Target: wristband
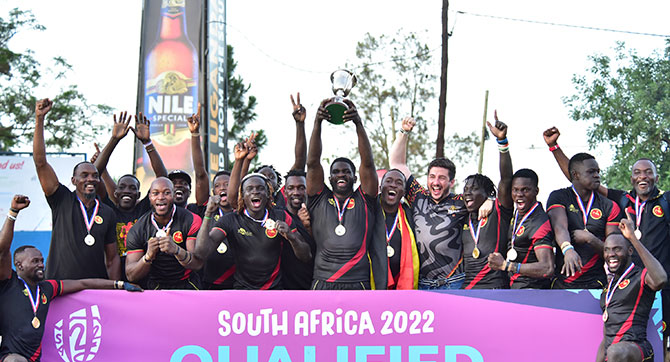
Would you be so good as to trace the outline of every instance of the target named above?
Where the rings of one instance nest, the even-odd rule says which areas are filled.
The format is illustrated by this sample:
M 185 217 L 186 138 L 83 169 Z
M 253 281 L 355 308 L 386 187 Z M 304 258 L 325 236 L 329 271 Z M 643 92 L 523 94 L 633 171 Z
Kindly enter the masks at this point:
M 407 131 L 402 128 L 398 131 L 401 131 L 399 132 L 403 134 L 407 134 L 411 133 L 411 131 Z
M 552 152 L 556 151 L 556 150 L 560 149 L 560 147 L 557 143 L 556 145 L 549 147 L 549 151 Z
M 198 132 L 196 133 L 191 133 L 191 137 L 200 137 L 200 133 Z
M 516 274 L 519 274 L 520 272 L 521 267 L 521 263 L 517 263 Z
M 574 246 L 570 245 L 570 246 L 565 247 L 567 248 L 562 249 L 562 253 L 565 255 L 566 252 L 571 249 L 574 249 Z
M 571 242 L 570 241 L 566 241 L 562 243 L 561 242 L 560 249 L 562 250 L 569 245 L 571 245 Z
M 124 282 L 122 281 L 117 280 L 115 281 L 114 282 L 114 289 L 123 289 L 123 286 Z
M 503 264 L 502 270 L 505 271 L 507 271 L 508 265 L 509 262 L 506 259 Z
M 184 261 L 188 258 L 189 254 L 189 253 L 187 250 L 185 255 L 184 258 L 180 258 L 178 257 L 179 251 L 174 255 L 176 255 L 179 262 L 183 262 Z
M 509 139 L 505 138 L 501 140 L 497 139 L 496 140 L 499 145 L 503 145 L 508 144 L 508 140 Z
M 9 210 L 14 213 L 17 214 L 18 214 L 19 210 L 17 209 L 11 208 L 11 206 Z
M 10 220 L 15 221 L 17 220 L 15 219 L 17 219 L 15 215 L 13 215 L 10 213 L 8 213 L 7 216 Z
M 145 148 L 146 148 L 153 145 L 152 141 L 150 139 L 148 142 L 143 144 Z
M 152 263 L 152 260 L 149 260 L 146 255 L 147 254 L 145 254 L 142 259 L 143 259 L 145 263 L 150 264 Z
M 209 216 L 204 216 L 203 219 L 209 220 L 212 218 Z

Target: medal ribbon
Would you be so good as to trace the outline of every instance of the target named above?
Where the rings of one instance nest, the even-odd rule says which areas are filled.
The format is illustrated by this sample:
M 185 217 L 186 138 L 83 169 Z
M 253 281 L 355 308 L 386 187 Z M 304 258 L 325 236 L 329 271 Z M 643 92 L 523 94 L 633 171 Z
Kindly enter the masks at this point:
M 572 185 L 572 189 L 576 197 L 578 205 L 583 215 L 582 217 L 583 219 L 585 229 L 586 227 L 589 216 L 589 214 L 593 204 L 595 196 L 595 192 L 592 191 L 588 202 L 587 208 L 585 209 L 584 205 L 579 195 L 574 187 Z
M 513 231 L 511 243 L 512 249 L 514 246 L 514 242 L 517 234 L 519 230 L 523 225 L 523 224 L 526 220 L 534 211 L 538 206 L 540 202 L 536 202 L 532 208 L 526 213 L 517 227 L 518 214 L 518 210 L 515 210 L 515 215 L 513 227 Z
M 340 208 L 340 205 L 338 200 L 337 197 L 334 196 L 333 198 L 336 205 L 336 207 L 338 211 L 338 217 L 339 225 L 342 225 L 343 216 L 345 211 L 346 211 L 346 207 L 347 207 L 351 198 L 352 197 L 347 198 L 344 203 L 344 207 Z
M 33 310 L 34 314 L 35 317 L 39 306 L 39 302 L 40 288 L 38 284 L 36 291 L 36 296 L 34 299 L 28 285 L 23 279 L 19 277 L 19 278 L 23 283 L 28 293 L 27 293 L 30 300 L 31 306 Z
M 77 196 L 85 223 L 87 229 L 87 233 L 90 234 L 90 231 L 92 227 L 99 208 L 99 202 L 96 198 L 95 200 L 95 207 L 92 214 L 91 218 L 89 219 L 84 205 L 80 198 Z
M 474 241 L 475 247 L 476 248 L 478 244 L 478 239 L 480 235 L 480 229 L 482 225 L 482 220 L 477 223 L 477 230 L 475 234 L 474 228 L 471 221 L 469 217 L 468 218 L 469 230 L 472 237 Z
M 388 245 L 397 227 L 398 222 L 399 218 L 399 212 L 397 213 L 392 227 L 390 233 L 389 232 L 387 228 L 386 230 L 386 225 L 385 223 L 386 240 Z
M 614 292 L 618 287 L 618 286 L 625 277 L 632 269 L 634 267 L 634 263 L 631 262 L 631 264 L 621 276 L 618 280 L 616 285 L 613 289 L 611 288 L 614 278 L 611 279 L 609 283 L 606 295 L 605 307 L 605 311 L 607 308 L 613 296 Z
M 224 213 L 223 212 L 220 208 L 218 208 L 218 212 L 220 217 L 223 217 Z
M 265 210 L 265 214 L 262 220 L 258 220 L 251 217 L 247 210 L 245 208 L 244 213 L 245 215 L 254 221 L 258 223 L 260 223 L 261 226 L 264 227 L 266 222 L 268 218 L 269 213 L 267 209 Z
M 639 231 L 643 211 L 646 204 L 646 201 L 640 204 L 639 200 L 640 201 L 638 196 L 636 196 L 635 203 L 636 224 L 636 229 L 638 229 Z
M 165 227 L 161 228 L 159 228 L 157 223 L 155 220 L 153 212 L 151 215 L 151 222 L 156 229 L 157 230 L 161 230 L 166 231 L 171 225 L 173 221 L 175 212 L 176 212 L 176 207 L 177 206 L 173 205 L 173 209 L 170 221 L 167 223 Z

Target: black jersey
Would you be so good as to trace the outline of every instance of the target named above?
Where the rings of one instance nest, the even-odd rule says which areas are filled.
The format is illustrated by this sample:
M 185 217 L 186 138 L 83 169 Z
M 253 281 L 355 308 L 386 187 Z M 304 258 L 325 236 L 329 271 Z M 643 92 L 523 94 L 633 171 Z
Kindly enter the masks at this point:
M 359 186 L 347 200 L 337 200 L 343 212 L 341 228 L 338 219 L 338 208 L 332 191 L 324 184 L 320 192 L 308 197 L 308 209 L 312 218 L 312 223 L 311 227 L 316 244 L 314 279 L 329 282 L 351 283 L 370 282 L 370 262 L 368 252 L 373 259 L 373 263 L 383 265 L 383 272 L 373 272 L 377 289 L 382 289 L 386 287 L 388 273 L 385 253 L 371 252 L 380 245 L 385 251 L 385 243 L 383 239 L 383 219 L 377 224 L 375 197 L 364 194 Z M 336 229 L 344 230 L 344 234 L 338 236 Z
M 312 256 L 309 262 L 304 262 L 298 259 L 293 249 L 289 244 L 285 246 L 282 251 L 282 258 L 281 267 L 283 288 L 290 290 L 309 290 L 313 279 L 314 263 L 314 257 L 316 253 L 316 244 L 312 236 L 304 226 L 299 218 L 286 210 L 291 216 L 296 223 L 297 229 L 300 234 L 303 238 L 305 242 L 309 244 Z
M 607 311 L 607 319 L 604 323 L 606 349 L 609 345 L 623 341 L 640 342 L 645 341 L 647 337 L 646 332 L 649 315 L 656 293 L 646 285 L 645 280 L 647 269 L 636 266 L 619 282 L 619 276 L 615 276 L 610 285 L 601 295 L 600 302 L 601 310 Z M 612 292 L 610 301 L 606 308 L 606 296 L 608 291 Z M 614 288 L 613 292 L 608 288 Z
M 283 186 L 273 195 L 275 206 L 284 209 L 286 209 L 286 205 L 288 204 L 288 198 L 286 194 L 285 193 L 285 187 Z
M 452 276 L 458 269 L 462 261 L 463 247 L 462 249 L 461 233 L 467 216 L 467 212 L 461 195 L 450 194 L 438 202 L 434 201 L 428 192 L 418 183 L 414 177 L 410 176 L 407 183 L 405 197 L 411 207 L 414 221 L 416 240 L 420 255 L 421 266 L 420 271 L 420 277 L 429 279 L 446 278 Z
M 218 290 L 227 289 L 233 289 L 234 281 L 235 265 L 234 256 L 227 239 L 218 246 L 216 250 L 208 256 L 204 266 L 202 274 L 205 288 Z M 219 208 L 212 218 L 214 223 L 216 222 L 227 213 Z
M 107 196 L 102 200 L 104 204 L 110 207 L 114 211 L 116 218 L 116 223 L 115 228 L 117 245 L 120 257 L 125 257 L 127 253 L 126 237 L 130 229 L 140 217 L 151 210 L 150 202 L 147 194 L 142 200 L 140 200 L 132 210 L 127 211 L 120 208 L 116 205 Z
M 281 262 L 282 248 L 291 248 L 290 243 L 275 229 L 267 229 L 258 222 L 245 215 L 234 212 L 226 214 L 215 223 L 211 233 L 222 232 L 229 244 L 235 260 L 236 269 L 234 276 L 236 289 L 250 289 L 255 290 L 278 289 L 282 288 Z M 268 219 L 285 221 L 293 233 L 298 231 L 296 222 L 290 214 L 282 209 L 274 208 L 268 211 Z
M 37 288 L 29 291 L 13 269 L 11 277 L 0 282 L 0 335 L 2 335 L 2 342 L 0 346 L 0 360 L 12 353 L 21 355 L 30 361 L 39 361 L 41 354 L 41 343 L 45 328 L 47 315 L 50 303 L 54 298 L 62 293 L 62 285 L 60 281 L 46 280 L 38 283 L 39 291 L 37 311 L 34 315 L 29 294 L 35 297 Z M 38 328 L 33 328 L 32 321 L 36 315 L 40 323 Z
M 563 209 L 567 217 L 569 232 L 586 228 L 590 232 L 604 241 L 606 234 L 606 228 L 607 224 L 617 225 L 621 217 L 620 209 L 616 203 L 595 192 L 591 208 L 588 212 L 588 218 L 585 226 L 582 213 L 575 193 L 571 187 L 553 191 L 550 195 L 548 201 L 548 211 L 557 208 Z M 600 288 L 604 287 L 606 280 L 602 255 L 589 245 L 584 243 L 573 243 L 575 250 L 580 256 L 582 264 L 582 270 L 571 277 L 567 277 L 559 272 L 555 274 L 562 285 L 568 287 L 572 285 L 576 288 Z M 557 251 L 556 262 L 556 270 L 560 271 L 564 264 L 563 254 Z M 584 204 L 585 209 L 588 204 Z
M 491 214 L 481 220 L 473 220 L 468 216 L 469 221 L 464 224 L 462 235 L 465 278 L 463 285 L 463 289 L 483 289 L 508 288 L 508 278 L 506 272 L 493 270 L 488 266 L 488 255 L 494 252 L 498 252 L 505 256 L 507 251 L 507 236 L 512 210 L 504 207 L 496 198 Z M 476 235 L 479 230 L 477 246 L 478 252 L 473 255 L 475 242 L 472 234 Z
M 179 281 L 191 280 L 195 287 L 199 287 L 199 278 L 189 269 L 184 268 L 177 260 L 174 255 L 167 254 L 159 251 L 155 259 L 152 263 L 148 276 L 148 281 L 149 285 L 164 285 L 167 289 L 169 285 Z M 170 234 L 174 242 L 180 247 L 187 250 L 187 240 L 191 239 L 195 240 L 202 221 L 200 217 L 192 213 L 184 208 L 176 207 L 170 227 Z M 152 221 L 152 217 L 153 213 L 147 213 L 140 218 L 132 227 L 127 237 L 128 253 L 142 252 L 146 254 L 148 240 L 156 235 L 157 230 Z M 167 225 L 160 225 L 156 220 L 158 227 L 162 228 Z
M 58 189 L 51 195 L 46 198 L 52 212 L 52 229 L 51 242 L 45 270 L 48 279 L 58 279 L 108 278 L 105 255 L 105 244 L 116 243 L 116 235 L 115 230 L 116 218 L 113 210 L 102 202 L 96 200 L 99 206 L 95 218 L 93 214 L 96 205 L 86 209 L 87 218 L 93 217 L 93 222 L 90 232 L 94 239 L 93 245 L 87 245 L 84 240 L 88 234 L 83 215 L 76 193 L 60 183 Z
M 509 243 L 508 250 L 510 249 L 514 233 L 514 243 L 513 247 L 517 254 L 517 258 L 511 261 L 524 264 L 538 262 L 536 250 L 544 248 L 551 250 L 553 254 L 554 241 L 554 237 L 549 218 L 543 208 L 541 203 L 537 202 L 537 206 L 522 224 L 523 215 L 518 215 L 516 222 L 516 230 L 514 230 L 515 216 L 514 214 L 511 220 L 507 239 Z M 550 287 L 551 279 L 552 275 L 545 278 L 533 278 L 515 273 L 509 273 L 510 279 L 510 287 L 513 289 L 545 289 Z

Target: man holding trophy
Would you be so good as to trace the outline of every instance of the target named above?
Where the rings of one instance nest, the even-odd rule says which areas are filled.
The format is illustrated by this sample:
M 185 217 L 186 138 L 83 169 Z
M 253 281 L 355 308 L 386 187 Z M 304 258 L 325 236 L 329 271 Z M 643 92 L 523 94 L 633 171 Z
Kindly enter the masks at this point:
M 344 98 L 356 82 L 354 74 L 345 70 L 339 70 L 330 75 L 336 97 L 322 101 L 317 112 L 307 158 L 307 180 L 308 208 L 313 221 L 311 226 L 316 245 L 313 290 L 366 290 L 376 286 L 377 289 L 385 289 L 387 284 L 387 274 L 386 245 L 383 233 L 383 220 L 378 224 L 375 219 L 375 197 L 378 191 L 378 181 L 370 143 L 360 117 L 353 102 Z M 330 166 L 330 174 L 329 179 L 332 190 L 324 184 L 324 169 L 321 164 L 322 145 L 321 132 L 323 119 L 335 124 L 350 122 L 355 124 L 361 161 L 360 168 L 360 187 L 354 190 L 356 179 L 356 168 L 352 161 L 343 157 L 335 159 Z M 371 265 L 374 281 L 370 276 Z

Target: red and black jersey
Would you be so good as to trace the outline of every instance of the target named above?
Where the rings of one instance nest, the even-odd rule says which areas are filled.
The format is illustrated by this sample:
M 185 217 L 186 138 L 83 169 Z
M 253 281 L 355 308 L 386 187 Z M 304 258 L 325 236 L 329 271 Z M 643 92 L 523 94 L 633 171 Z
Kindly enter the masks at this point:
M 12 270 L 11 277 L 0 282 L 0 335 L 2 335 L 2 341 L 0 345 L 0 361 L 8 354 L 18 354 L 24 357 L 29 361 L 40 361 L 42 337 L 44 333 L 49 305 L 54 298 L 62 293 L 62 282 L 54 280 L 46 280 L 38 283 L 40 290 L 36 315 L 40 322 L 39 328 L 33 328 L 32 321 L 35 316 L 28 293 L 35 297 L 36 289 L 27 290 L 25 285 L 18 277 L 17 273 Z
M 645 341 L 647 337 L 646 332 L 649 315 L 653 304 L 656 292 L 649 288 L 644 281 L 648 269 L 636 266 L 626 275 L 624 280 L 618 282 L 619 276 L 615 276 L 610 287 L 615 289 L 612 293 L 611 299 L 607 308 L 607 319 L 604 323 L 606 348 L 612 344 L 623 341 L 638 342 Z M 601 295 L 600 302 L 601 310 L 605 311 L 607 288 Z
M 493 210 L 489 216 L 481 220 L 471 220 L 465 223 L 463 227 L 462 238 L 464 254 L 463 255 L 465 274 L 465 280 L 463 284 L 463 289 L 483 289 L 506 288 L 508 285 L 508 279 L 505 272 L 492 270 L 488 265 L 488 255 L 494 252 L 500 253 L 504 256 L 507 251 L 507 237 L 509 225 L 512 214 L 512 210 L 506 208 L 500 204 L 496 198 Z M 475 247 L 475 243 L 472 233 L 476 235 L 479 230 L 477 248 L 479 252 L 478 258 L 474 258 L 473 253 Z M 470 228 L 471 223 L 473 227 L 472 231 Z
M 169 289 L 171 284 L 180 281 L 191 280 L 197 287 L 199 284 L 199 277 L 190 270 L 185 268 L 179 263 L 174 255 L 167 254 L 159 251 L 155 259 L 152 263 L 148 276 L 148 285 L 162 285 Z M 191 239 L 195 240 L 202 221 L 200 217 L 181 207 L 176 207 L 170 229 L 170 234 L 174 242 L 180 247 L 187 250 L 187 240 Z M 128 254 L 139 252 L 146 253 L 148 240 L 156 235 L 157 229 L 152 223 L 151 213 L 147 213 L 140 218 L 132 227 L 127 237 Z M 162 228 L 166 226 L 157 222 L 158 227 Z
M 519 262 L 523 264 L 534 263 L 539 262 L 535 250 L 545 248 L 553 251 L 554 243 L 553 241 L 554 237 L 549 218 L 539 201 L 535 209 L 521 225 L 522 215 L 518 215 L 517 220 L 516 230 L 514 230 L 514 216 L 512 216 L 508 233 L 508 251 L 511 244 L 513 232 L 515 233 L 514 242 L 514 249 L 517 254 L 517 258 L 512 262 Z M 534 278 L 515 273 L 509 273 L 510 277 L 510 285 L 511 289 L 544 289 L 549 288 L 551 281 L 551 277 L 543 278 Z
M 420 272 L 420 278 L 433 279 L 448 278 L 458 271 L 462 260 L 463 249 L 461 238 L 461 234 L 467 215 L 467 210 L 461 196 L 452 194 L 448 195 L 438 202 L 434 201 L 427 190 L 420 185 L 413 176 L 410 176 L 407 183 L 405 197 L 411 208 L 414 221 L 416 241 L 419 251 L 421 263 Z
M 276 229 L 268 230 L 258 222 L 245 215 L 236 212 L 226 214 L 217 221 L 210 233 L 223 233 L 228 242 L 235 261 L 236 268 L 234 276 L 236 289 L 250 289 L 254 290 L 277 289 L 282 289 L 280 268 L 281 262 L 282 247 L 291 247 L 289 243 Z M 285 221 L 289 226 L 292 232 L 297 232 L 297 225 L 295 221 L 285 210 L 274 208 L 268 211 L 268 219 Z
M 202 274 L 205 288 L 218 290 L 229 289 L 233 289 L 234 283 L 235 263 L 233 254 L 229 246 L 227 238 L 222 247 L 217 246 L 217 250 L 208 256 L 204 266 Z M 212 216 L 213 222 L 216 222 L 227 213 L 219 208 L 216 213 Z
M 113 203 L 109 197 L 105 197 L 102 202 L 111 208 L 114 212 L 116 216 L 116 223 L 115 228 L 117 245 L 120 257 L 125 257 L 127 253 L 126 237 L 130 229 L 140 217 L 151 210 L 150 202 L 147 195 L 135 205 L 134 209 L 127 211 L 122 209 Z
M 90 231 L 95 240 L 93 246 L 88 246 L 84 240 L 88 233 L 76 193 L 60 183 L 58 189 L 51 195 L 46 198 L 52 212 L 52 227 L 51 242 L 45 269 L 47 278 L 56 279 L 108 278 L 105 257 L 105 248 L 107 244 L 117 243 L 115 227 L 117 222 L 113 209 L 99 201 L 99 207 Z M 86 209 L 87 217 L 92 217 L 95 206 Z
M 610 224 L 617 225 L 621 218 L 620 208 L 612 201 L 595 192 L 593 202 L 588 217 L 586 226 L 584 225 L 583 214 L 579 206 L 576 194 L 571 187 L 553 191 L 550 195 L 548 201 L 548 211 L 557 208 L 562 208 L 568 218 L 568 232 L 585 228 L 597 237 L 604 241 L 606 237 L 606 226 Z M 556 262 L 557 277 L 563 286 L 578 288 L 602 288 L 606 282 L 606 276 L 604 271 L 602 255 L 586 243 L 572 243 L 582 262 L 582 270 L 569 278 L 559 272 L 564 264 L 563 254 L 557 251 Z M 583 207 L 589 207 L 585 203 Z
M 364 194 L 361 188 L 356 189 L 348 200 L 339 200 L 340 207 L 344 209 L 342 224 L 346 231 L 339 237 L 334 230 L 339 226 L 338 211 L 333 192 L 324 184 L 320 192 L 308 197 L 308 209 L 312 218 L 311 225 L 316 247 L 314 279 L 330 282 L 353 283 L 370 282 L 370 261 L 368 257 L 368 252 L 373 245 L 373 240 L 375 229 L 376 210 L 375 197 Z M 378 277 L 383 277 L 385 285 L 386 275 Z M 378 288 L 386 287 L 378 285 Z

